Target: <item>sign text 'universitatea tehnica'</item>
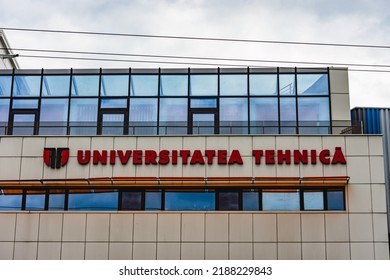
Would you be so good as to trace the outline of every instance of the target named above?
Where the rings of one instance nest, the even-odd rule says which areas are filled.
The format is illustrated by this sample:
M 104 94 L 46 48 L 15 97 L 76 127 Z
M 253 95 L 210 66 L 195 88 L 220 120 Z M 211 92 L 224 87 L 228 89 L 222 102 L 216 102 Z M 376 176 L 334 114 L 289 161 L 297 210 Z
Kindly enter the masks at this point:
M 136 165 L 189 165 L 210 165 L 214 164 L 223 165 L 242 165 L 244 164 L 240 150 L 199 150 L 162 150 L 158 151 L 154 150 L 77 150 L 77 162 L 81 165 L 86 165 L 91 163 L 94 165 L 111 165 L 120 164 L 125 165 L 129 164 Z M 252 150 L 252 156 L 256 165 L 264 164 L 268 165 L 277 164 L 310 164 L 314 165 L 318 163 L 329 165 L 330 164 L 346 164 L 346 160 L 341 147 L 335 147 L 333 151 L 329 149 L 317 150 L 260 150 Z M 43 156 L 46 165 L 53 168 L 59 168 L 65 165 L 69 159 L 69 148 L 45 148 Z

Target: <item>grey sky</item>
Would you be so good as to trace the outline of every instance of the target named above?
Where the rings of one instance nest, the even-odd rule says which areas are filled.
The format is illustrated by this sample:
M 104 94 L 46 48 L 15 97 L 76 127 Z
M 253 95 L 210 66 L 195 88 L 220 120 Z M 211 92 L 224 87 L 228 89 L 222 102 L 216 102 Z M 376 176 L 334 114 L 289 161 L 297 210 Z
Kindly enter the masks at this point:
M 61 1 L 43 0 L 0 0 L 0 27 L 33 28 L 124 33 L 138 33 L 162 35 L 243 38 L 251 39 L 381 45 L 390 45 L 390 10 L 388 1 L 374 0 L 347 1 L 335 0 L 318 1 L 310 0 L 282 1 L 230 0 L 171 0 L 152 1 L 132 0 L 65 0 Z M 51 49 L 168 55 L 298 61 L 309 61 L 335 63 L 390 64 L 390 49 L 365 49 L 242 43 L 186 41 L 159 39 L 109 37 L 5 31 L 11 46 L 17 48 Z M 360 106 L 373 106 L 390 107 L 390 73 L 351 72 L 350 76 L 351 107 Z M 39 59 L 19 57 L 18 61 L 22 68 L 88 68 L 107 67 L 111 68 L 128 67 L 187 67 L 178 65 L 142 63 Z M 264 66 L 303 66 L 299 64 L 266 63 L 255 63 Z M 29 54 L 20 50 L 19 54 Z

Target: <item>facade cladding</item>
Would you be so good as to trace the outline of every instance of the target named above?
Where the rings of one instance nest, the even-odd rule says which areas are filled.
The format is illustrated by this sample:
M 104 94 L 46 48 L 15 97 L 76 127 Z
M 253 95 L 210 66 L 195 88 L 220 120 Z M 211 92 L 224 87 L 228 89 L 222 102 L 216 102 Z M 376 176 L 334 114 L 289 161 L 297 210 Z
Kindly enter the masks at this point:
M 0 70 L 0 222 L 3 229 L 0 233 L 0 259 L 389 259 L 382 138 L 378 135 L 348 135 L 339 133 L 350 131 L 348 73 L 346 68 L 310 69 L 276 68 L 248 69 L 182 69 Z

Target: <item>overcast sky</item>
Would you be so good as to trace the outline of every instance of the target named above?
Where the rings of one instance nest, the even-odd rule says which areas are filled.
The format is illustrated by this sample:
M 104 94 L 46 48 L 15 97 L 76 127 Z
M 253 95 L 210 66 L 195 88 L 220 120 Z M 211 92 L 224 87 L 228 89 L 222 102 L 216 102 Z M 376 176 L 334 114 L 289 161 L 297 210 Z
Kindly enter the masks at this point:
M 85 31 L 162 35 L 238 38 L 245 39 L 375 45 L 390 45 L 390 2 L 385 0 L 299 0 L 293 1 L 271 0 L 192 0 L 63 0 L 59 1 L 47 0 L 0 0 L 0 28 L 28 28 Z M 333 63 L 360 64 L 375 64 L 390 65 L 390 49 L 302 46 L 279 44 L 198 41 L 142 38 L 61 34 L 11 31 L 4 31 L 12 48 L 23 48 L 122 53 L 231 58 L 288 61 L 305 61 L 327 63 L 330 67 Z M 351 107 L 362 106 L 390 107 L 390 73 L 363 72 L 349 71 Z M 177 68 L 191 66 L 156 63 L 115 62 L 26 58 L 21 55 L 65 55 L 19 51 L 14 51 L 22 56 L 17 59 L 22 68 L 93 68 L 154 67 Z M 304 66 L 298 63 L 287 64 L 279 63 L 250 63 L 245 64 L 264 66 Z M 390 71 L 390 68 L 349 67 L 352 69 L 376 69 Z M 139 57 L 113 57 L 117 59 L 147 60 Z M 100 56 L 98 58 L 114 58 Z M 149 60 L 163 60 L 154 58 Z

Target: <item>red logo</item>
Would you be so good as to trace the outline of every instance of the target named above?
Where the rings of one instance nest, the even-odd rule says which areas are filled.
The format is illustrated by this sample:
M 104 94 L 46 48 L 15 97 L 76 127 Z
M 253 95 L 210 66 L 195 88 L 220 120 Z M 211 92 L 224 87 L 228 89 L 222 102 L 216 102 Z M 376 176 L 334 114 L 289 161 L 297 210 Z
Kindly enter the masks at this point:
M 46 165 L 54 169 L 58 169 L 64 166 L 65 166 L 68 161 L 69 157 L 69 148 L 44 148 L 43 158 Z

